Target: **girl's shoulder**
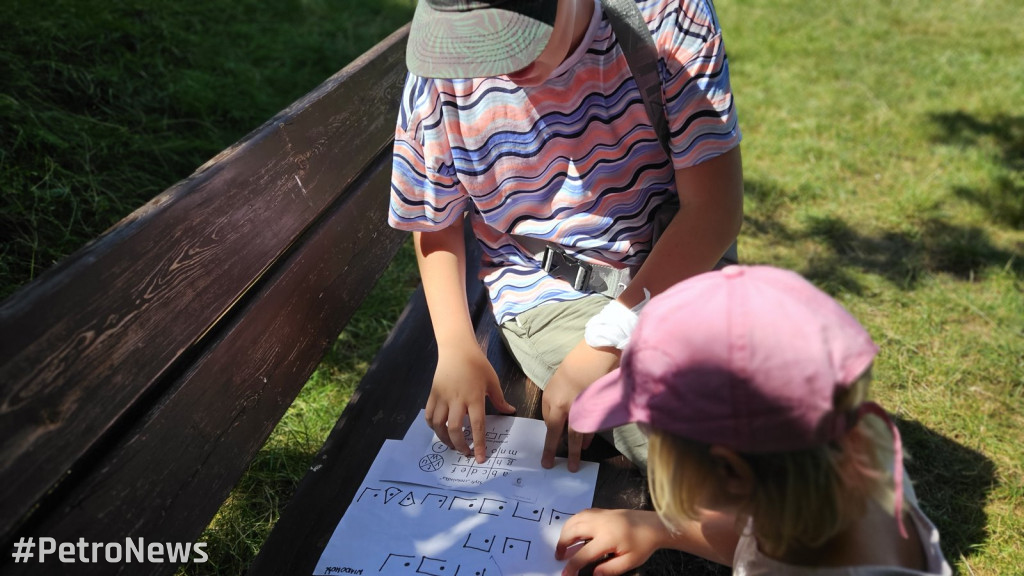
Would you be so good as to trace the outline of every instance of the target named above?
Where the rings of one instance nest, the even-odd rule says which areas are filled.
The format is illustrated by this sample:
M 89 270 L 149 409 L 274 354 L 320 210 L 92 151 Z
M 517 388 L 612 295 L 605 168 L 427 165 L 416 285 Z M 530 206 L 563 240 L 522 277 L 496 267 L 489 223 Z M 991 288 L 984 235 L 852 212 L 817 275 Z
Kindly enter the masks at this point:
M 752 520 L 748 520 L 739 540 L 733 560 L 733 574 L 737 576 L 881 576 L 885 575 L 914 576 L 951 576 L 953 571 L 943 556 L 939 541 L 939 534 L 937 528 L 915 502 L 908 502 L 908 513 L 913 521 L 925 560 L 926 567 L 924 571 L 888 566 L 869 565 L 859 566 L 827 567 L 799 566 L 787 564 L 766 556 L 759 550 L 754 536 Z

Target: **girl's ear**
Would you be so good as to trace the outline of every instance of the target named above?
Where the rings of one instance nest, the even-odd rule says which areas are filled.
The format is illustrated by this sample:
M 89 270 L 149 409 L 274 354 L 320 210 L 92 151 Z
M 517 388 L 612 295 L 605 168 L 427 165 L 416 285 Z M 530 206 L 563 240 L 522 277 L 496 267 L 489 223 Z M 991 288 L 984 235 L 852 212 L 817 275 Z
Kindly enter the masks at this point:
M 754 490 L 754 473 L 747 461 L 734 451 L 728 448 L 718 445 L 712 445 L 709 450 L 710 455 L 715 463 L 715 468 L 724 489 L 730 495 L 746 499 L 752 495 Z

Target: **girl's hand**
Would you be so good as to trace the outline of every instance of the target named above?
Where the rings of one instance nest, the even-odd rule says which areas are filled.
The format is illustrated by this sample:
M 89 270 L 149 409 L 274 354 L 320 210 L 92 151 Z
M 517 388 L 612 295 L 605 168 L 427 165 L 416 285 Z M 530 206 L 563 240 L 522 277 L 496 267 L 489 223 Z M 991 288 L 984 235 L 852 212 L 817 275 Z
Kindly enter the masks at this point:
M 644 563 L 653 553 L 671 540 L 671 535 L 655 512 L 638 510 L 616 510 L 588 509 L 571 517 L 563 527 L 556 548 L 556 560 L 569 560 L 562 572 L 562 576 L 576 576 L 583 567 L 596 564 L 593 571 L 594 576 L 612 576 L 621 574 Z

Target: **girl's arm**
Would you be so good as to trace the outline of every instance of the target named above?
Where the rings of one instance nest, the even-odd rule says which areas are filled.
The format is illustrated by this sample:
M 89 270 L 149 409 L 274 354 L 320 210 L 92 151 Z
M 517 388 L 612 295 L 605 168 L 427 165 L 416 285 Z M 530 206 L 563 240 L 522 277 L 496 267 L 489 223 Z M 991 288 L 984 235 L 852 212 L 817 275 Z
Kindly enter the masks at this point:
M 594 576 L 615 576 L 641 565 L 658 549 L 669 548 L 684 551 L 724 565 L 731 565 L 739 535 L 736 530 L 736 519 L 735 515 L 704 512 L 700 521 L 690 520 L 681 523 L 676 532 L 670 531 L 655 512 L 639 510 L 613 510 L 589 509 L 573 516 L 563 527 L 556 548 L 556 560 L 567 560 L 562 576 L 575 576 L 586 566 L 596 565 L 593 571 Z

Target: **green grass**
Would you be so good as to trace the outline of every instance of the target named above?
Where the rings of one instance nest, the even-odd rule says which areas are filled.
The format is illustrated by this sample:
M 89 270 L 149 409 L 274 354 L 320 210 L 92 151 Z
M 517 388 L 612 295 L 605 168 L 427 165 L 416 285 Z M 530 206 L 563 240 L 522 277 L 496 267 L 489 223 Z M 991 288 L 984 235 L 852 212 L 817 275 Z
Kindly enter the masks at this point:
M 1024 125 L 1024 10 L 1016 0 L 826 2 L 822 0 L 719 0 L 744 140 L 746 199 L 741 259 L 795 269 L 835 296 L 864 323 L 882 349 L 876 365 L 875 396 L 896 415 L 912 460 L 907 465 L 925 509 L 940 528 L 944 549 L 957 574 L 1011 574 L 1024 565 Z M 0 298 L 11 291 L 289 104 L 410 17 L 410 2 L 304 1 L 110 2 L 57 0 L 29 10 L 27 2 L 0 0 L 10 23 L 0 41 Z M 238 574 L 251 559 L 332 426 L 416 281 L 415 262 L 407 246 L 311 380 L 205 534 L 212 562 L 187 568 L 190 574 Z
M 0 40 L 0 249 L 0 299 L 100 233 L 313 88 L 411 17 L 412 0 L 314 0 L 156 1 L 54 0 L 38 3 L 21 0 L 0 0 L 5 25 Z
M 1024 81 L 1024 30 L 1019 26 L 1024 10 L 1013 1 L 961 3 L 905 2 L 822 2 L 720 0 L 717 4 L 725 29 L 744 140 L 746 203 L 740 258 L 796 269 L 838 298 L 865 324 L 882 349 L 876 367 L 875 396 L 898 416 L 912 460 L 907 465 L 927 512 L 939 527 L 946 556 L 959 574 L 1010 574 L 1024 566 L 1024 299 Z

